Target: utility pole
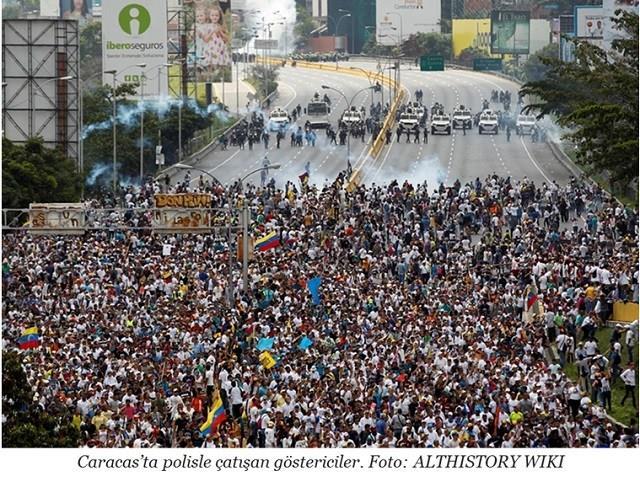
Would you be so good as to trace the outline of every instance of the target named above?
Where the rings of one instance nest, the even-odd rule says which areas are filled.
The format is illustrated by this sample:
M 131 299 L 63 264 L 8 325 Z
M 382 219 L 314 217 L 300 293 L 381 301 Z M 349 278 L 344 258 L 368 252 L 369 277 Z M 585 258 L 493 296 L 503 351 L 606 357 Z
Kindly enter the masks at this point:
M 144 90 L 145 74 L 143 70 L 141 74 L 140 85 L 140 167 L 140 185 L 143 186 L 144 182 Z
M 112 139 L 113 143 L 112 148 L 112 167 L 113 171 L 112 176 L 112 189 L 115 196 L 116 191 L 117 177 L 117 146 L 116 129 L 117 113 L 116 86 L 116 78 L 117 70 L 104 71 L 107 74 L 113 75 L 112 92 Z

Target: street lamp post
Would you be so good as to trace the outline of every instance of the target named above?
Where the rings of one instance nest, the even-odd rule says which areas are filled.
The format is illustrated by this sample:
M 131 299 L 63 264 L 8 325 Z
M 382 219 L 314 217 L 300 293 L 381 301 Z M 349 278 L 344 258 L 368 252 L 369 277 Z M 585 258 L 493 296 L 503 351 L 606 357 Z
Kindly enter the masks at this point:
M 375 85 L 371 79 L 371 72 L 369 72 L 365 70 L 361 67 L 354 67 L 352 66 L 348 69 L 354 70 L 358 70 L 367 76 L 367 80 L 369 81 L 369 85 L 375 90 L 376 85 Z M 380 84 L 380 92 L 382 95 L 382 104 L 384 107 L 384 76 L 383 74 L 382 82 L 378 83 Z M 372 95 L 371 102 L 372 106 L 375 100 Z
M 256 173 L 270 169 L 278 169 L 281 167 L 278 163 L 274 165 L 261 167 L 252 171 L 240 179 L 240 188 L 243 195 L 242 217 L 243 245 L 243 266 L 242 270 L 243 282 L 243 290 L 248 294 L 248 255 L 249 247 L 248 234 L 249 214 L 247 201 L 244 192 L 243 183 L 247 178 Z
M 346 13 L 339 18 L 336 25 L 336 36 L 338 36 L 339 31 L 339 27 L 342 20 L 347 17 L 352 17 L 351 13 Z M 349 50 L 347 44 L 347 51 Z M 342 10 L 341 8 L 340 10 Z
M 228 243 L 228 261 L 227 292 L 227 299 L 230 307 L 233 306 L 233 300 L 234 296 L 233 291 L 233 272 L 232 249 L 232 236 L 231 229 L 232 231 L 233 208 L 231 192 L 229 190 L 227 199 L 228 207 L 228 216 L 229 216 L 227 225 Z M 194 170 L 202 173 L 208 176 L 213 180 L 215 184 L 222 185 L 217 178 L 216 178 L 210 173 L 202 169 L 184 164 L 178 163 L 173 166 L 174 168 L 181 169 Z
M 141 70 L 140 85 L 140 162 L 140 184 L 142 188 L 144 181 L 144 92 L 145 72 Z M 146 68 L 146 62 L 141 64 L 136 65 L 142 69 Z
M 361 89 L 354 94 L 350 101 L 347 98 L 345 94 L 341 91 L 333 87 L 325 85 L 321 85 L 322 89 L 332 90 L 340 94 L 344 99 L 347 104 L 347 111 L 351 111 L 351 106 L 356 97 L 361 93 L 367 90 L 373 89 L 375 87 L 371 85 L 362 89 Z M 351 170 L 350 155 L 350 139 L 351 135 L 350 130 L 347 134 L 347 170 L 349 171 Z
M 78 100 L 79 114 L 79 145 L 78 158 L 79 170 L 81 174 L 82 183 L 81 188 L 81 199 L 84 199 L 85 178 L 84 177 L 84 140 L 83 136 L 84 124 L 83 99 L 84 88 L 85 82 L 80 77 L 78 78 L 79 86 Z M 103 73 L 97 72 L 90 76 L 87 80 L 88 81 L 94 77 Z
M 401 48 L 401 45 L 403 37 L 403 20 L 401 14 L 397 12 L 386 12 L 386 15 L 397 15 L 400 21 L 399 23 L 400 25 L 400 34 L 398 44 L 399 48 Z M 398 59 L 397 67 L 398 65 L 397 72 L 397 84 L 401 84 L 400 73 L 401 71 L 400 66 L 400 62 Z
M 113 148 L 112 158 L 113 160 L 113 174 L 112 185 L 114 196 L 116 192 L 117 176 L 117 142 L 116 132 L 117 110 L 116 89 L 117 75 L 134 66 L 131 66 L 124 69 L 119 72 L 114 69 L 103 72 L 113 76 L 112 93 L 112 126 Z M 141 117 L 141 161 L 142 159 L 142 145 L 143 133 L 142 129 L 143 117 Z M 135 66 L 142 68 L 146 67 L 146 64 L 138 64 Z M 141 100 L 142 98 L 142 90 L 141 92 Z M 144 72 L 142 76 L 144 78 Z
M 341 13 L 346 14 L 343 16 L 347 16 L 351 18 L 351 25 L 352 29 L 351 36 L 351 49 L 348 49 L 352 55 L 354 52 L 354 48 L 355 44 L 354 37 L 354 30 L 355 32 L 354 25 L 354 18 L 351 11 L 343 9 L 338 9 L 338 12 Z
M 180 163 L 182 160 L 182 107 L 184 96 L 181 82 L 180 87 L 180 93 L 178 105 L 178 162 Z M 181 73 L 182 71 L 182 66 L 185 61 L 184 58 L 179 57 L 175 59 L 174 58 L 174 62 L 181 66 Z

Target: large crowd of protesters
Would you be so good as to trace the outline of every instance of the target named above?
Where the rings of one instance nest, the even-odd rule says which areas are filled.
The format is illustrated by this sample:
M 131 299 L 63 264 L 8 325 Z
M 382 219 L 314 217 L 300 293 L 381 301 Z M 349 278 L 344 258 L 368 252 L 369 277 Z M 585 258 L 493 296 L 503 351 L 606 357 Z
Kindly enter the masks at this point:
M 636 322 L 613 327 L 609 348 L 602 350 L 595 337 L 612 315 L 613 302 L 638 301 L 638 215 L 592 184 L 573 179 L 566 187 L 492 176 L 453 186 L 399 183 L 346 188 L 343 174 L 326 187 L 306 185 L 223 187 L 196 178 L 171 186 L 156 182 L 124 193 L 122 200 L 94 201 L 93 206 L 152 207 L 154 192 L 209 191 L 215 208 L 238 207 L 245 196 L 250 206 L 252 235 L 256 238 L 276 231 L 280 246 L 255 254 L 249 265 L 249 286 L 244 289 L 234 246 L 230 249 L 224 228 L 211 233 L 161 234 L 145 229 L 102 229 L 75 236 L 37 236 L 25 231 L 3 232 L 3 349 L 18 350 L 16 340 L 26 328 L 38 327 L 41 346 L 23 352 L 24 369 L 40 409 L 79 429 L 81 447 L 637 447 L 638 421 L 611 419 L 612 387 L 625 387 L 624 403 L 636 406 Z M 200 432 L 210 403 L 220 395 L 228 419 L 205 437 Z M 139 228 L 149 226 L 149 214 L 131 210 L 118 222 Z M 267 369 L 259 359 L 258 342 L 269 338 L 275 366 Z M 314 303 L 306 281 L 320 276 L 320 303 Z M 230 251 L 233 257 L 232 290 L 227 284 Z M 570 379 L 563 368 L 575 365 L 579 377 Z

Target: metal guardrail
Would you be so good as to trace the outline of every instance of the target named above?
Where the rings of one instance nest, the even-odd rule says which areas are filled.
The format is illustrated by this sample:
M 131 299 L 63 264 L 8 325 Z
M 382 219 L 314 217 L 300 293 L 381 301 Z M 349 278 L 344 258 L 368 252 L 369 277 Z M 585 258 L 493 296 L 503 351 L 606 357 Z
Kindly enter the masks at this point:
M 368 159 L 375 160 L 380 153 L 385 141 L 384 133 L 395 121 L 395 114 L 404 96 L 404 92 L 401 86 L 391 79 L 378 72 L 368 71 L 369 75 L 364 74 L 363 70 L 350 68 L 340 67 L 337 62 L 318 62 L 296 61 L 296 67 L 336 72 L 361 77 L 367 77 L 369 80 L 376 81 L 391 88 L 397 89 L 398 93 L 386 117 L 381 130 L 359 167 L 355 169 L 346 186 L 351 189 L 360 182 L 362 174 L 361 166 L 365 164 Z M 266 61 L 273 64 L 281 64 L 283 60 L 278 58 L 271 58 L 267 57 Z

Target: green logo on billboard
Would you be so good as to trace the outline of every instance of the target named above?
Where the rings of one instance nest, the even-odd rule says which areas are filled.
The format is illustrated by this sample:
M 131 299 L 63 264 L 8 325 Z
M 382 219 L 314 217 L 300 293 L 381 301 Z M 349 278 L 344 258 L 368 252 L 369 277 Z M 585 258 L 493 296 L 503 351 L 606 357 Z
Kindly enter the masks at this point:
M 121 29 L 127 34 L 135 36 L 140 35 L 147 31 L 151 23 L 151 18 L 148 10 L 140 4 L 133 3 L 127 5 L 120 11 L 118 19 Z

